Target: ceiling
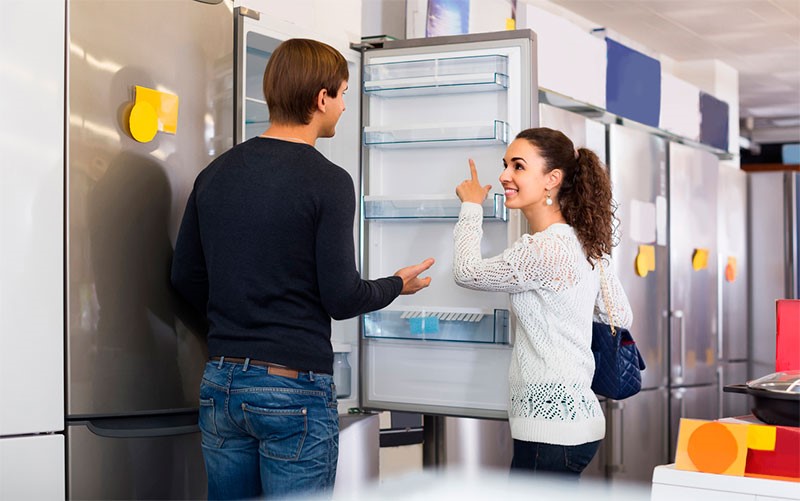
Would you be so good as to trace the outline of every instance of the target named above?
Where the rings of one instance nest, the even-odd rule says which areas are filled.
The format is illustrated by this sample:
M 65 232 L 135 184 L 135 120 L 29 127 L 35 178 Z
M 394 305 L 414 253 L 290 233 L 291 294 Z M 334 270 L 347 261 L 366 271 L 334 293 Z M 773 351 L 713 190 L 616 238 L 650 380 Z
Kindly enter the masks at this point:
M 549 0 L 576 14 L 679 62 L 692 60 L 717 59 L 739 70 L 741 134 L 761 143 L 800 141 L 800 0 Z

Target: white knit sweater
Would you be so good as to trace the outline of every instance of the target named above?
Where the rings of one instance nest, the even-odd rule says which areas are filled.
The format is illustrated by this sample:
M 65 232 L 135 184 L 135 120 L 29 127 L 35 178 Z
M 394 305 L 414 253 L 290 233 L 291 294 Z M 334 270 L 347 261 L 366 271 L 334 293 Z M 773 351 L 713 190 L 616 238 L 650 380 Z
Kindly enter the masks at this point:
M 454 231 L 455 243 L 454 278 L 459 285 L 476 290 L 509 292 L 513 311 L 518 319 L 509 376 L 509 418 L 512 437 L 519 440 L 564 445 L 577 445 L 602 439 L 605 434 L 605 419 L 591 386 L 594 370 L 594 360 L 591 350 L 592 320 L 608 322 L 607 308 L 601 294 L 599 266 L 592 268 L 572 227 L 565 224 L 555 224 L 534 235 L 525 234 L 501 255 L 483 260 L 480 251 L 483 211 L 479 204 L 464 202 Z M 627 298 L 608 261 L 604 261 L 603 269 L 615 324 L 629 329 L 632 322 L 632 312 Z

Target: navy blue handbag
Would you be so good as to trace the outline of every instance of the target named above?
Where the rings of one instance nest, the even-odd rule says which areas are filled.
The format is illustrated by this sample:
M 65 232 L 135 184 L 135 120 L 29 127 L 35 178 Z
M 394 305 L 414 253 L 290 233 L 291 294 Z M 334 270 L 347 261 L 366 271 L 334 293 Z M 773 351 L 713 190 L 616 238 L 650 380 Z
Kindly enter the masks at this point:
M 615 327 L 609 306 L 602 265 L 600 265 L 601 281 L 601 289 L 608 312 L 611 325 L 593 321 L 591 347 L 595 361 L 595 370 L 591 387 L 595 394 L 616 400 L 621 400 L 634 395 L 641 390 L 641 371 L 646 369 L 644 361 L 629 331 L 623 328 Z
M 595 370 L 591 388 L 597 394 L 615 400 L 621 400 L 634 395 L 641 390 L 641 371 L 646 369 L 644 361 L 628 329 L 619 328 L 613 329 L 611 325 L 597 322 L 593 322 L 592 333 L 592 344 L 591 348 L 595 359 Z

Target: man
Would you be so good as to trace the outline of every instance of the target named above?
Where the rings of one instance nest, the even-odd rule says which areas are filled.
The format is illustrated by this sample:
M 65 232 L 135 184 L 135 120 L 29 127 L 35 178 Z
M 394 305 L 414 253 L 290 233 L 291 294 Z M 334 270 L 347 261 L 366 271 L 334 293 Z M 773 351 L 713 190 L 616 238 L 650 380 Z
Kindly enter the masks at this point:
M 341 320 L 388 306 L 399 294 L 412 294 L 428 286 L 431 279 L 418 276 L 433 265 L 433 258 L 397 271 L 393 277 L 362 281 L 355 266 L 353 235 L 355 200 L 353 181 L 347 172 L 329 161 L 313 147 L 317 138 L 332 137 L 343 110 L 349 75 L 345 58 L 331 46 L 312 40 L 294 39 L 283 42 L 270 57 L 262 82 L 272 123 L 262 136 L 253 138 L 224 153 L 199 174 L 187 204 L 173 257 L 172 280 L 177 290 L 207 315 L 209 356 L 200 391 L 200 424 L 210 499 L 280 496 L 331 490 L 334 483 L 338 453 L 338 411 L 332 375 L 331 317 Z

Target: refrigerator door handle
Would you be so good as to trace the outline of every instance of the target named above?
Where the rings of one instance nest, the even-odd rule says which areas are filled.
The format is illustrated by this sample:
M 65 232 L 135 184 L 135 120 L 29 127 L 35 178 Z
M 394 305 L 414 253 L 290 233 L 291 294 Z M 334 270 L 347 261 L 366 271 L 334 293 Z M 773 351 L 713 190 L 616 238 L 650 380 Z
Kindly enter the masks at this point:
M 108 438 L 144 438 L 174 436 L 196 433 L 200 431 L 198 424 L 198 412 L 190 412 L 190 413 L 161 416 L 157 416 L 114 418 L 104 418 L 89 420 L 84 422 L 89 430 L 96 435 Z
M 606 466 L 607 474 L 612 475 L 616 473 L 625 473 L 624 458 L 624 402 L 613 400 L 609 401 L 612 417 L 612 436 L 610 452 L 611 463 Z M 615 447 L 619 447 L 619 453 L 615 452 Z M 614 414 L 619 415 L 618 419 L 614 418 Z M 615 458 L 619 458 L 618 462 Z
M 678 320 L 680 325 L 679 328 L 679 364 L 677 377 L 682 381 L 684 374 L 684 368 L 686 360 L 685 351 L 685 327 L 684 314 L 682 310 L 674 310 L 672 313 L 672 317 Z
M 717 383 L 718 405 L 718 418 L 722 418 L 726 416 L 723 415 L 723 404 L 724 406 L 723 397 L 724 377 L 724 371 L 722 366 L 717 366 L 716 370 L 717 374 Z

